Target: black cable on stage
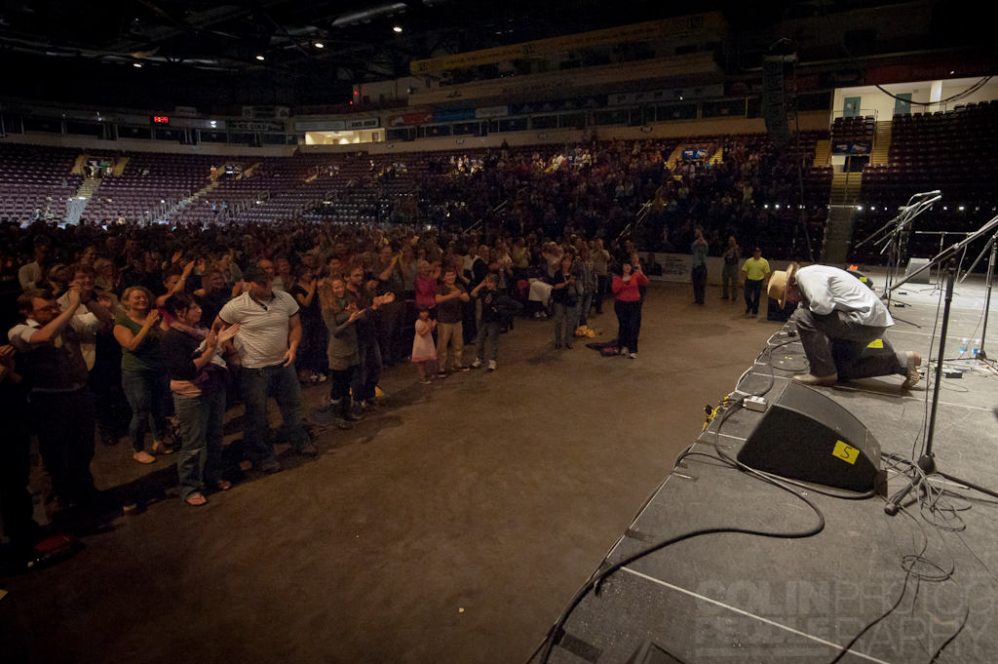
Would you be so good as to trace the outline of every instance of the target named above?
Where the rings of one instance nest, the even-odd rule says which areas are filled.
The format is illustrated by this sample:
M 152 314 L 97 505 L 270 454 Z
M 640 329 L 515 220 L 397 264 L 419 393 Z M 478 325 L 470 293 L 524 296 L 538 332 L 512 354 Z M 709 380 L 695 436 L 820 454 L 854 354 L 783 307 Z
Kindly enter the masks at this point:
M 910 567 L 903 580 L 902 590 L 894 604 L 879 616 L 865 625 L 860 631 L 858 631 L 850 641 L 843 645 L 838 653 L 828 664 L 837 664 L 866 633 L 868 631 L 885 619 L 899 607 L 907 591 L 908 583 L 912 573 Z
M 939 648 L 935 652 L 929 662 L 929 664 L 932 664 L 937 661 L 942 652 L 952 641 L 956 639 L 965 627 L 969 619 L 970 608 L 967 604 L 963 620 L 957 630 L 941 644 Z
M 824 529 L 826 523 L 823 513 L 812 501 L 781 480 L 755 470 L 727 456 L 718 449 L 719 458 L 727 463 L 733 468 L 740 469 L 749 474 L 790 494 L 807 505 L 817 517 L 817 524 L 805 530 L 794 532 L 775 532 L 736 527 L 721 527 L 698 529 L 657 542 L 627 557 L 604 570 L 595 574 L 579 589 L 567 608 L 552 627 L 541 646 L 541 664 L 547 664 L 552 649 L 561 638 L 564 626 L 574 611 L 586 596 L 593 591 L 598 594 L 602 584 L 605 580 L 624 567 L 650 554 L 683 541 L 697 537 L 714 534 L 742 534 L 779 539 L 802 539 L 816 535 Z
M 591 592 L 599 593 L 602 583 L 609 577 L 624 567 L 650 554 L 683 541 L 697 537 L 714 534 L 743 534 L 780 539 L 799 539 L 813 536 L 821 532 L 825 525 L 824 516 L 813 502 L 789 488 L 782 486 L 778 482 L 765 478 L 766 481 L 790 493 L 808 505 L 818 517 L 818 523 L 807 530 L 795 532 L 774 532 L 735 527 L 720 527 L 695 530 L 660 541 L 629 556 L 591 577 L 575 595 L 569 605 L 549 632 L 542 646 L 540 664 L 547 664 L 552 648 L 560 638 L 565 624 L 582 600 Z

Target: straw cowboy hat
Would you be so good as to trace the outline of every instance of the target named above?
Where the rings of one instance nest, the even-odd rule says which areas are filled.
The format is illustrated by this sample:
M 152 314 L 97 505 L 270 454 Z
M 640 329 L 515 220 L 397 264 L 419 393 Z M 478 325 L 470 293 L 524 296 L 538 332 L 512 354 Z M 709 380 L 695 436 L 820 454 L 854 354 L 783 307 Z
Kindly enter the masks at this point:
M 787 288 L 800 265 L 791 262 L 786 271 L 773 271 L 770 277 L 767 289 L 767 294 L 769 298 L 777 300 L 782 309 L 786 302 Z

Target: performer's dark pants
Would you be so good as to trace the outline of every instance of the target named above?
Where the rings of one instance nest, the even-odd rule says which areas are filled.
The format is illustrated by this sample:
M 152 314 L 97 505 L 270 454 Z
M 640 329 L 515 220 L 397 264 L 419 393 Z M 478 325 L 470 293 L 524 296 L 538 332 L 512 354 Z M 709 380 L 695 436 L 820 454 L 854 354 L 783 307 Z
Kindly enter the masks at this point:
M 836 311 L 827 315 L 814 314 L 803 304 L 797 308 L 792 318 L 795 323 L 810 366 L 810 374 L 823 377 L 837 374 L 840 379 L 854 379 L 895 374 L 904 374 L 906 370 L 906 356 L 895 352 L 883 335 L 886 328 L 867 326 L 850 321 L 846 312 Z M 869 348 L 868 344 L 877 339 L 883 340 L 883 348 Z

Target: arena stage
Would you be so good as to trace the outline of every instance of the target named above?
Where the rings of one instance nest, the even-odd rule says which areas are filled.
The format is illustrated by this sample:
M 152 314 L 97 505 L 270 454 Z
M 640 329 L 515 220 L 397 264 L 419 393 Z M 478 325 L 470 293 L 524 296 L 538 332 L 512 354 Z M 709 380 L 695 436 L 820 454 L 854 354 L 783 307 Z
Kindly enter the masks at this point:
M 815 486 L 781 488 L 732 466 L 726 459 L 734 459 L 765 413 L 734 406 L 721 410 L 652 495 L 563 614 L 563 627 L 534 653 L 531 662 L 581 663 L 722 662 L 994 662 L 998 647 L 998 500 L 936 475 L 918 500 L 912 492 L 896 516 L 885 514 L 886 497 L 879 495 L 858 500 L 826 495 L 842 491 Z M 931 396 L 940 325 L 936 327 L 940 288 L 908 283 L 893 297 L 896 324 L 886 336 L 897 350 L 917 350 L 923 357 L 921 382 L 908 392 L 900 390 L 901 376 L 862 380 L 817 391 L 852 414 L 879 441 L 889 497 L 908 482 L 911 461 L 921 453 Z M 998 373 L 992 364 L 970 358 L 975 337 L 981 337 L 985 290 L 981 279 L 957 285 L 946 344 L 946 370 L 961 370 L 961 377 L 942 379 L 933 452 L 940 471 L 992 490 L 998 489 Z M 733 403 L 746 395 L 775 394 L 807 365 L 800 342 L 784 328 L 776 332 L 729 396 Z M 730 532 L 735 528 L 769 535 Z M 598 594 L 591 587 L 601 577 Z

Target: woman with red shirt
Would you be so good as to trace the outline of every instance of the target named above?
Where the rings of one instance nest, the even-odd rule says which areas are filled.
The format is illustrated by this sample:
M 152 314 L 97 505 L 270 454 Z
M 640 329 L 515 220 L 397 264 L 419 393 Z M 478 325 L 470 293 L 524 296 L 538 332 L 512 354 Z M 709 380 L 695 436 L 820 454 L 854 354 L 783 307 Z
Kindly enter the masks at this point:
M 622 273 L 613 277 L 612 284 L 612 290 L 615 300 L 614 306 L 618 322 L 618 345 L 621 356 L 629 351 L 629 359 L 637 359 L 638 342 L 641 320 L 641 294 L 639 287 L 648 285 L 649 279 L 642 271 L 639 263 L 634 259 L 633 264 L 629 262 L 622 265 Z

